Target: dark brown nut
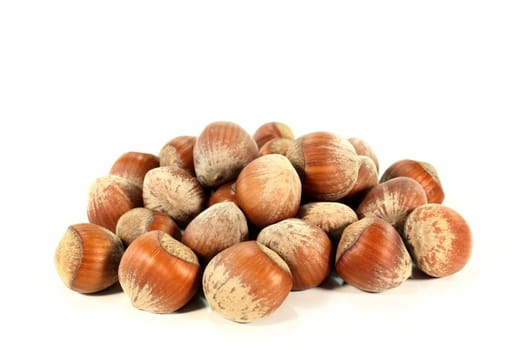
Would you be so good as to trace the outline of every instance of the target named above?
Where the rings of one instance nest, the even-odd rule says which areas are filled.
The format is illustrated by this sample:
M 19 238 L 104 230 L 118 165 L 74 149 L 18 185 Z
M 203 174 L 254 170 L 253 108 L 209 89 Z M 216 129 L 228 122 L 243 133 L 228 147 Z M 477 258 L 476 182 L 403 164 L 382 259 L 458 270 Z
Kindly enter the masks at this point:
M 373 217 L 366 217 L 350 225 L 344 230 L 336 252 L 335 267 L 337 272 L 345 282 L 362 290 L 370 292 L 381 292 L 398 286 L 411 276 L 412 268 L 411 258 L 399 234 L 392 225 L 381 219 Z

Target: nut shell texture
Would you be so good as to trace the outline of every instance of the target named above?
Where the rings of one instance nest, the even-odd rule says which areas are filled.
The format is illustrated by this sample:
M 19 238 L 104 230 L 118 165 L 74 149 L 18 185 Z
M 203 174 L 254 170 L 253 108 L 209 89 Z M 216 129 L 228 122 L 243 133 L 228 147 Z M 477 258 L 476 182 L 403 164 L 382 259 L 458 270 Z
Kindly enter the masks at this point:
M 250 221 L 258 227 L 262 227 L 277 222 L 286 218 L 294 217 L 299 209 L 301 198 L 301 181 L 293 166 L 287 158 L 278 154 L 270 154 L 258 158 L 249 163 L 241 172 L 238 177 L 236 183 L 236 199 L 239 206 L 244 212 Z
M 291 271 L 293 279 L 293 290 L 302 290 L 318 286 L 328 277 L 331 267 L 331 242 L 326 233 L 318 227 L 307 223 L 303 220 L 294 218 L 284 220 L 268 226 L 261 230 L 257 238 L 257 242 L 261 243 L 274 251 L 282 257 L 289 267 Z
M 181 239 L 181 233 L 176 223 L 169 215 L 156 211 L 142 207 L 138 207 L 130 210 L 121 216 L 118 221 L 115 232 L 127 247 L 135 239 L 142 234 L 154 230 L 160 230 L 165 232 L 177 239 Z
M 201 183 L 203 187 L 216 187 L 224 183 L 235 179 L 243 167 L 256 157 L 258 153 L 258 149 L 256 144 L 251 135 L 250 135 L 238 125 L 230 122 L 214 122 L 205 127 L 197 139 L 193 151 L 194 166 L 197 179 Z
M 176 311 L 187 303 L 196 292 L 200 282 L 200 267 L 197 256 L 186 246 L 162 231 L 151 231 L 142 235 L 132 242 L 123 255 L 118 273 L 120 284 L 134 307 L 153 313 L 168 313 Z
M 159 153 L 159 160 L 160 166 L 178 166 L 194 175 L 193 153 L 193 149 L 197 138 L 194 136 L 178 136 L 171 140 L 162 147 Z
M 123 154 L 116 160 L 110 170 L 109 174 L 123 177 L 141 188 L 142 188 L 144 177 L 147 172 L 152 169 L 159 166 L 159 159 L 156 155 L 140 152 L 135 152 L 131 151 Z
M 176 221 L 179 226 L 184 226 L 199 213 L 203 210 L 206 204 L 205 193 L 197 180 L 188 172 L 176 166 L 166 166 L 153 169 L 147 173 L 144 182 L 143 190 L 144 206 L 149 209 L 162 212 L 170 216 Z
M 54 257 L 54 261 L 56 269 L 61 279 L 68 288 L 81 293 L 94 293 L 107 288 L 114 284 L 118 279 L 118 266 L 124 251 L 124 247 L 120 239 L 114 234 L 108 230 L 98 225 L 89 223 L 70 225 L 61 239 L 56 249 Z
M 370 217 L 360 220 L 350 225 L 344 230 L 336 252 L 335 269 L 345 282 L 365 291 L 372 292 L 379 292 L 396 287 L 409 278 L 412 271 L 412 261 L 400 235 L 391 225 L 382 219 Z
M 453 274 L 459 271 L 466 265 L 470 258 L 472 249 L 472 234 L 469 226 L 463 217 L 451 208 L 435 203 L 431 203 L 417 208 L 409 215 L 405 223 L 404 235 L 407 245 L 413 256 L 416 264 L 420 270 L 431 276 L 437 277 L 441 277 Z
M 260 126 L 254 133 L 253 137 L 258 147 L 260 148 L 269 141 L 273 139 L 278 138 L 295 139 L 292 131 L 286 124 L 278 122 L 269 122 Z
M 142 189 L 138 186 L 126 179 L 115 175 L 111 175 L 98 178 L 90 185 L 88 199 L 87 210 L 88 222 L 97 224 L 106 228 L 113 232 L 115 232 L 117 222 L 121 215 L 133 208 L 143 206 L 142 193 Z
M 313 200 L 322 201 L 334 201 L 343 198 L 351 189 L 354 185 L 357 179 L 360 164 L 356 153 L 351 143 L 347 140 L 327 132 L 315 132 L 305 135 L 297 139 L 294 147 L 289 149 L 288 156 L 303 178 L 303 191 L 305 195 Z
M 357 214 L 355 212 L 352 208 L 342 203 L 336 202 L 310 202 L 301 206 L 297 215 L 297 217 L 308 223 L 319 227 L 328 234 L 331 239 L 335 242 L 338 242 L 343 230 L 350 224 L 358 220 Z
M 182 242 L 192 249 L 197 255 L 203 264 L 207 263 L 211 258 L 221 251 L 235 244 L 248 239 L 248 230 L 247 221 L 244 214 L 235 203 L 228 201 L 215 204 L 203 211 L 189 223 L 185 230 L 182 238 Z
M 400 232 L 403 230 L 403 226 L 407 216 L 412 210 L 422 205 L 427 203 L 425 191 L 417 181 L 407 177 L 396 177 L 375 186 L 369 190 L 361 202 L 356 211 L 359 217 L 370 216 L 377 217 L 385 220 L 391 224 Z
M 292 277 L 286 263 L 273 251 L 254 241 L 245 241 L 237 244 L 224 250 L 215 256 L 206 267 L 203 276 L 203 291 L 211 309 L 228 319 L 243 323 L 256 321 L 272 313 L 284 302 L 292 287 Z
M 396 162 L 387 168 L 381 178 L 381 183 L 395 177 L 404 176 L 412 178 L 418 182 L 423 188 L 426 194 L 428 203 L 442 203 L 445 196 L 437 171 L 432 165 L 426 162 L 419 161 L 408 159 L 404 159 Z

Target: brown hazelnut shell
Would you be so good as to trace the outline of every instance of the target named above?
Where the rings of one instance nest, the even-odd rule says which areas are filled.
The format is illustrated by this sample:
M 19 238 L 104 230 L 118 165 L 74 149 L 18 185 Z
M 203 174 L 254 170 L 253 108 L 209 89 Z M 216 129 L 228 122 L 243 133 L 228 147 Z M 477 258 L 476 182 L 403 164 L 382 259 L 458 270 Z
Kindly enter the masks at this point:
M 335 267 L 336 271 L 343 279 L 347 283 L 367 292 L 381 292 L 398 286 L 410 277 L 412 270 L 412 262 L 409 254 L 399 234 L 392 225 L 382 219 L 373 217 L 366 217 L 350 225 L 344 230 L 336 252 Z
M 200 284 L 200 267 L 197 256 L 186 246 L 163 231 L 150 231 L 140 236 L 130 244 L 123 255 L 118 272 L 120 284 L 134 307 L 153 313 L 170 313 L 176 311 L 189 302 L 196 292 Z
M 110 231 L 103 227 L 92 223 L 82 223 L 69 226 L 59 242 L 55 251 L 54 260 L 55 266 L 61 279 L 68 288 L 81 293 L 93 293 L 101 291 L 111 286 L 117 282 L 118 278 L 118 266 L 124 251 L 124 247 L 120 239 Z
M 470 227 L 464 218 L 456 210 L 437 203 L 429 203 L 413 210 L 407 217 L 404 228 L 404 238 L 416 264 L 420 270 L 433 277 L 442 277 L 454 274 L 463 269 L 470 259 L 472 251 L 472 235 Z
M 233 321 L 244 323 L 253 322 L 269 315 L 280 307 L 292 289 L 292 278 L 289 268 L 281 257 L 270 249 L 254 241 L 250 240 L 236 244 L 218 253 L 209 263 L 206 267 L 203 274 L 203 288 L 204 294 L 212 310 L 224 317 Z

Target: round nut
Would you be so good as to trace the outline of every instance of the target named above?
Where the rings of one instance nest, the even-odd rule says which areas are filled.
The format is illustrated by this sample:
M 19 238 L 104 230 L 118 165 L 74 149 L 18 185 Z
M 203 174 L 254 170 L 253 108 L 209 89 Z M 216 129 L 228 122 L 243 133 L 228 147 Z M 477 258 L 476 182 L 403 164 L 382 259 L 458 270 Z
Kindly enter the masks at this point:
M 81 223 L 69 226 L 65 233 L 59 242 L 54 255 L 54 261 L 57 272 L 63 282 L 68 288 L 81 293 L 94 293 L 105 289 L 116 283 L 118 279 L 118 266 L 124 251 L 124 247 L 120 239 L 110 231 L 105 228 L 95 224 L 87 223 Z
M 211 206 L 203 211 L 194 218 L 187 226 L 182 237 L 182 242 L 195 252 L 203 265 L 207 264 L 211 258 L 221 251 L 235 244 L 248 239 L 248 228 L 246 219 L 243 213 L 236 204 L 230 201 L 226 201 Z
M 357 180 L 359 165 L 359 160 L 352 144 L 347 140 L 327 132 L 314 132 L 305 135 L 297 139 L 294 145 L 288 151 L 287 156 L 302 177 L 303 193 L 312 200 L 321 201 L 333 201 L 341 199 L 348 194 Z
M 236 184 L 236 199 L 239 206 L 244 212 L 250 221 L 258 227 L 263 227 L 281 220 L 295 216 L 299 208 L 301 199 L 301 181 L 293 166 L 287 158 L 281 155 L 275 154 L 272 154 L 257 158 L 251 162 L 242 170 L 237 179 Z
M 400 236 L 393 226 L 380 218 L 366 217 L 350 225 L 344 230 L 336 252 L 335 267 L 336 271 L 343 279 L 347 283 L 359 289 L 370 292 L 381 292 L 398 286 L 410 277 L 412 270 L 412 263 L 411 258 Z
M 281 154 L 285 156 L 288 154 L 290 148 L 294 146 L 296 140 L 285 138 L 275 138 L 270 140 L 260 147 L 259 151 L 258 156 L 261 156 L 269 154 Z
M 402 232 L 404 223 L 407 216 L 412 210 L 422 205 L 427 203 L 426 196 L 424 190 L 419 183 L 411 178 L 405 177 L 396 177 L 375 186 L 369 190 L 361 202 L 356 211 L 359 217 L 371 216 L 383 219 L 391 224 L 400 232 Z
M 409 215 L 405 223 L 404 236 L 416 264 L 420 270 L 433 277 L 441 277 L 453 274 L 461 270 L 466 265 L 470 258 L 472 249 L 472 234 L 469 226 L 463 217 L 453 209 L 436 203 L 429 203 L 413 210 Z
M 204 209 L 206 202 L 205 193 L 196 178 L 186 171 L 176 166 L 166 166 L 153 169 L 146 174 L 143 189 L 144 207 L 164 213 L 172 217 L 178 225 L 183 227 Z
M 130 244 L 123 256 L 118 271 L 118 275 L 121 286 L 134 307 L 153 313 L 170 313 L 176 311 L 189 302 L 198 289 L 200 281 L 200 267 L 197 256 L 186 246 L 163 231 L 150 231 L 140 236 Z
M 367 142 L 360 138 L 354 137 L 352 137 L 348 139 L 351 144 L 353 145 L 355 150 L 358 155 L 361 155 L 369 157 L 373 162 L 376 168 L 376 173 L 379 173 L 379 164 L 378 159 L 376 155 L 371 146 Z
M 193 156 L 193 149 L 197 138 L 194 136 L 188 136 L 184 135 L 182 136 L 177 136 L 165 144 L 161 149 L 159 153 L 159 158 L 160 166 L 178 166 L 193 175 L 195 174 Z
M 256 144 L 251 135 L 238 125 L 230 122 L 215 122 L 206 126 L 195 142 L 193 152 L 194 166 L 197 179 L 204 187 L 216 187 L 224 183 L 235 179 L 245 165 L 258 156 L 258 149 Z
M 328 277 L 331 267 L 331 255 L 332 249 L 331 242 L 326 233 L 318 227 L 307 223 L 303 220 L 296 218 L 290 218 L 268 226 L 261 230 L 257 237 L 257 241 L 279 254 L 287 264 L 291 271 L 293 279 L 293 290 L 303 290 L 315 287 L 319 285 Z
M 354 185 L 349 193 L 344 198 L 355 207 L 359 204 L 369 190 L 378 184 L 378 178 L 377 169 L 371 158 L 367 156 L 360 155 L 358 156 L 360 164 L 356 183 Z
M 428 203 L 442 203 L 445 195 L 436 169 L 430 163 L 408 159 L 403 159 L 394 163 L 387 168 L 381 178 L 380 182 L 383 182 L 395 177 L 404 176 L 412 178 L 418 182 L 423 188 L 426 194 Z
M 137 237 L 147 232 L 155 230 L 160 230 L 165 232 L 176 239 L 181 240 L 181 232 L 174 220 L 169 215 L 143 207 L 137 207 L 139 208 L 134 208 L 123 214 L 119 219 L 116 226 L 116 234 L 123 242 L 125 246 L 129 246 Z
M 142 193 L 142 189 L 137 185 L 122 177 L 113 175 L 108 175 L 96 179 L 91 185 L 89 189 L 87 209 L 87 216 L 90 223 L 97 224 L 106 228 L 115 233 L 117 223 L 120 216 L 133 208 L 143 206 Z
M 253 136 L 254 139 L 258 147 L 260 148 L 269 141 L 276 138 L 294 139 L 293 133 L 289 126 L 283 123 L 279 122 L 269 122 L 260 126 L 256 131 Z
M 203 288 L 204 294 L 212 310 L 224 317 L 233 321 L 244 323 L 256 321 L 271 314 L 284 302 L 292 287 L 292 278 L 289 268 L 279 255 L 270 249 L 254 241 L 250 240 L 236 244 L 218 253 L 209 263 L 206 267 L 203 274 Z
M 297 217 L 308 223 L 319 227 L 328 234 L 332 241 L 336 244 L 339 240 L 343 230 L 350 224 L 358 220 L 357 214 L 355 212 L 351 207 L 339 202 L 309 202 L 301 206 L 297 215 Z
M 145 174 L 150 170 L 159 166 L 159 158 L 155 155 L 147 153 L 137 152 L 127 152 L 122 155 L 115 161 L 110 170 L 109 175 L 116 175 L 125 178 L 142 189 Z
M 208 207 L 221 202 L 227 201 L 231 201 L 236 203 L 236 191 L 235 187 L 236 187 L 235 181 L 230 181 L 220 186 L 214 190 L 212 190 L 209 196 L 208 201 Z

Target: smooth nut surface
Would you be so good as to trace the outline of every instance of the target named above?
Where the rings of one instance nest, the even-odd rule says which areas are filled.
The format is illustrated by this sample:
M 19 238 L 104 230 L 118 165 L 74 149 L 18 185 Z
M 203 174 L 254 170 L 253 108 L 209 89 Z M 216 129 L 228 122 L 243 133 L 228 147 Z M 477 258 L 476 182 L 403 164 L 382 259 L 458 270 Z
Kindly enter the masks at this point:
M 122 155 L 115 161 L 110 170 L 109 174 L 119 176 L 125 178 L 129 181 L 142 188 L 145 174 L 150 170 L 159 166 L 159 158 L 155 155 L 147 153 L 130 151 L 132 152 L 127 152 Z
M 133 208 L 143 206 L 142 192 L 141 188 L 128 180 L 119 176 L 110 175 L 98 178 L 91 184 L 88 195 L 87 214 L 89 222 L 102 226 L 113 232 L 115 232 L 117 222 L 121 215 Z
M 344 198 L 353 205 L 359 204 L 369 190 L 371 189 L 379 183 L 379 177 L 378 179 L 377 169 L 371 158 L 367 156 L 359 155 L 358 157 L 360 164 L 357 178 L 356 182 L 349 193 Z
M 472 249 L 472 234 L 469 225 L 461 215 L 451 208 L 435 203 L 431 203 L 414 209 L 405 222 L 404 237 L 419 269 L 431 276 L 440 277 L 451 275 L 459 271 L 466 265 L 470 258 Z
M 412 178 L 418 182 L 423 188 L 426 194 L 428 203 L 442 203 L 445 196 L 437 171 L 434 166 L 427 162 L 418 161 L 410 159 L 404 159 L 396 162 L 389 166 L 382 175 L 380 182 L 383 182 L 395 177 L 404 176 Z
M 392 224 L 400 233 L 403 229 L 404 223 L 407 216 L 412 210 L 422 205 L 427 203 L 425 191 L 417 181 L 407 177 L 396 177 L 381 183 L 369 190 L 361 202 L 356 211 L 359 217 L 371 216 L 381 218 Z
M 120 239 L 114 234 L 105 228 L 95 224 L 87 223 L 70 225 L 59 242 L 55 251 L 54 259 L 55 267 L 62 281 L 68 288 L 81 293 L 93 293 L 98 292 L 107 288 L 114 284 L 118 278 L 118 266 L 124 251 L 124 247 Z
M 170 313 L 179 309 L 187 303 L 196 292 L 200 282 L 200 267 L 197 256 L 186 246 L 163 231 L 150 231 L 140 236 L 132 242 L 123 255 L 118 272 L 119 281 L 125 293 L 134 307 L 153 313 Z
M 301 181 L 293 166 L 287 158 L 278 154 L 271 154 L 255 159 L 243 168 L 236 181 L 236 199 L 239 206 L 244 212 L 250 221 L 258 227 L 262 227 L 277 222 L 286 218 L 294 217 L 299 209 L 301 198 Z
M 243 323 L 256 321 L 272 313 L 284 302 L 292 287 L 292 277 L 286 263 L 276 253 L 255 241 L 245 241 L 237 244 L 224 250 L 215 256 L 206 267 L 203 276 L 203 290 L 206 298 L 211 308 L 225 318 Z
M 186 228 L 182 237 L 182 242 L 192 249 L 197 255 L 202 263 L 205 264 L 219 252 L 235 244 L 248 239 L 248 228 L 247 221 L 243 213 L 236 204 L 230 201 L 226 201 L 211 206 L 203 211 L 192 220 Z
M 329 132 L 314 132 L 302 136 L 297 139 L 293 147 L 289 149 L 287 156 L 290 160 L 301 176 L 304 194 L 312 200 L 323 201 L 333 201 L 341 199 L 349 192 L 356 182 L 359 168 L 359 161 L 353 146 L 349 141 Z
M 181 135 L 174 138 L 165 144 L 161 149 L 159 153 L 159 166 L 178 166 L 183 169 L 194 175 L 193 149 L 197 138 L 194 136 Z
M 393 226 L 380 218 L 366 217 L 350 225 L 344 230 L 336 252 L 335 267 L 337 272 L 345 282 L 365 291 L 372 292 L 381 292 L 398 286 L 410 277 L 412 270 L 412 260 L 400 236 Z
M 292 274 L 293 280 L 293 290 L 302 290 L 318 286 L 326 279 L 330 272 L 332 246 L 327 234 L 317 226 L 308 223 L 303 220 L 296 218 L 290 218 L 265 227 L 258 235 L 257 242 L 262 244 L 279 254 L 288 265 Z
M 235 181 L 230 181 L 220 186 L 211 192 L 208 199 L 208 207 L 214 204 L 226 201 L 231 201 L 236 203 L 236 186 Z
M 373 162 L 376 168 L 376 171 L 378 174 L 379 170 L 379 162 L 377 157 L 370 144 L 364 140 L 360 138 L 356 137 L 352 137 L 348 139 L 351 144 L 353 145 L 355 150 L 358 155 L 361 155 L 369 157 Z
M 253 137 L 258 147 L 260 148 L 269 141 L 273 139 L 279 138 L 290 139 L 294 139 L 293 133 L 289 126 L 283 123 L 279 122 L 269 122 L 260 126 L 254 133 Z

